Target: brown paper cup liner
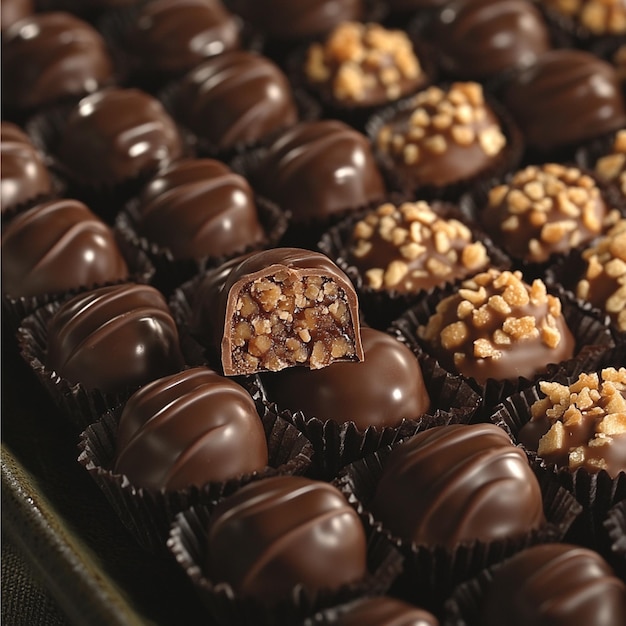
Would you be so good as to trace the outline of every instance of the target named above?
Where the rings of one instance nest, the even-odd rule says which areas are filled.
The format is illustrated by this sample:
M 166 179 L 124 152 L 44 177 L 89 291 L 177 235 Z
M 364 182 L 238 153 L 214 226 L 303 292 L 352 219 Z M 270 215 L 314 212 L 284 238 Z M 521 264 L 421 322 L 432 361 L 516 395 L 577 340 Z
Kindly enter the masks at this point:
M 433 293 L 436 287 L 410 294 L 402 293 L 392 290 L 375 290 L 368 285 L 359 269 L 350 263 L 349 244 L 355 224 L 367 214 L 386 201 L 398 205 L 407 199 L 400 196 L 391 195 L 388 199 L 371 204 L 366 211 L 361 211 L 346 218 L 325 232 L 316 247 L 335 262 L 350 278 L 358 294 L 361 309 L 368 324 L 376 329 L 385 330 L 408 309 Z M 490 259 L 489 266 L 503 270 L 510 268 L 511 262 L 508 256 L 493 244 L 495 243 L 472 222 L 454 205 L 449 203 L 435 202 L 431 204 L 435 211 L 446 218 L 455 218 L 470 227 L 475 240 L 481 241 L 486 247 Z M 449 281 L 453 284 L 459 284 L 472 274 L 465 277 Z
M 527 547 L 535 544 L 561 540 L 580 512 L 580 507 L 572 496 L 555 481 L 552 474 L 540 468 L 533 468 L 542 492 L 546 524 L 521 537 L 491 542 L 477 541 L 463 543 L 453 550 L 440 546 L 417 545 L 394 536 L 377 521 L 368 510 L 378 482 L 392 447 L 388 446 L 369 457 L 354 463 L 343 470 L 336 482 L 361 517 L 366 526 L 382 536 L 405 556 L 405 568 L 393 591 L 407 601 L 436 613 L 440 611 L 442 604 L 457 584 L 475 575 L 483 569 Z
M 201 487 L 193 486 L 183 490 L 170 491 L 147 489 L 135 486 L 127 476 L 114 473 L 113 468 L 116 451 L 116 438 L 119 419 L 123 407 L 105 413 L 98 422 L 90 426 L 81 434 L 79 463 L 86 469 L 103 492 L 124 524 L 135 539 L 146 551 L 164 554 L 170 526 L 176 514 L 190 507 L 205 504 L 227 496 L 249 482 L 278 475 L 298 475 L 307 474 L 310 468 L 313 451 L 311 445 L 299 431 L 256 402 L 263 423 L 268 445 L 269 457 L 268 468 L 221 482 L 210 482 Z
M 366 595 L 380 595 L 388 589 L 401 570 L 402 559 L 397 551 L 374 534 L 368 534 L 368 575 L 364 580 L 344 586 L 337 590 L 321 590 L 315 591 L 298 586 L 294 587 L 290 600 L 270 608 L 256 601 L 238 596 L 228 584 L 214 582 L 205 577 L 202 570 L 204 559 L 204 538 L 214 504 L 204 507 L 194 507 L 178 515 L 172 526 L 167 546 L 194 586 L 199 597 L 206 607 L 212 619 L 219 624 L 236 624 L 242 626 L 276 626 L 280 624 L 299 624 L 308 616 L 320 610 Z
M 626 500 L 622 500 L 611 508 L 608 513 L 603 525 L 608 537 L 607 541 L 609 545 L 609 549 L 605 557 L 611 564 L 618 575 L 626 582 Z
M 543 373 L 538 374 L 531 379 L 520 377 L 514 380 L 502 380 L 488 379 L 484 385 L 474 379 L 461 376 L 482 398 L 480 416 L 487 417 L 494 407 L 508 397 L 532 385 L 542 379 L 548 379 L 555 375 L 559 368 L 575 362 L 588 369 L 594 369 L 606 351 L 616 346 L 610 330 L 606 325 L 603 317 L 599 317 L 590 307 L 574 300 L 565 292 L 552 290 L 561 299 L 563 315 L 576 341 L 574 357 L 566 362 L 547 364 Z M 454 285 L 434 291 L 435 292 L 404 313 L 401 317 L 394 321 L 392 327 L 394 333 L 405 340 L 417 353 L 429 352 L 429 347 L 417 337 L 418 326 L 423 326 L 434 313 L 438 303 L 455 291 Z

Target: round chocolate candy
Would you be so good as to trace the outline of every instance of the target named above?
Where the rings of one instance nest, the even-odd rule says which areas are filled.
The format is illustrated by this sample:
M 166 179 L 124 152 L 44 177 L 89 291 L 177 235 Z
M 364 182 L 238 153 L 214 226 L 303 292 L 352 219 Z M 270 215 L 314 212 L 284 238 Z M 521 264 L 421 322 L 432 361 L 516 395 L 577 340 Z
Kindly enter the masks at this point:
M 83 184 L 93 185 L 118 183 L 157 169 L 180 157 L 182 153 L 182 143 L 176 125 L 158 100 L 138 89 L 108 89 L 83 98 L 73 110 L 63 128 L 58 147 L 58 157 L 71 176 Z
M 262 241 L 265 235 L 259 219 L 252 189 L 245 178 L 236 174 L 227 166 L 219 161 L 210 159 L 181 160 L 158 173 L 144 188 L 138 204 L 139 220 L 137 230 L 148 239 L 169 250 L 176 259 L 213 257 L 234 254 Z
M 336 618 L 331 622 L 337 626 L 439 626 L 439 622 L 433 614 L 392 597 L 380 596 L 381 597 L 363 598 L 344 608 L 338 608 Z
M 60 199 L 40 204 L 13 218 L 2 231 L 2 291 L 13 298 L 43 295 L 122 280 L 128 278 L 128 268 L 110 228 L 95 215 L 82 203 L 76 200 Z
M 76 98 L 93 92 L 113 80 L 113 67 L 103 39 L 97 31 L 87 23 L 67 13 L 53 12 L 36 14 L 19 21 L 14 26 L 3 33 L 2 46 L 2 80 L 4 105 L 17 109 L 34 109 L 68 97 Z
M 608 564 L 598 553 L 582 547 L 566 544 L 543 544 L 526 549 L 506 561 L 494 571 L 493 580 L 485 592 L 480 613 L 480 623 L 484 626 L 500 626 L 505 623 L 514 626 L 526 626 L 533 623 L 548 626 L 623 626 L 626 622 L 626 585 L 616 577 Z
M 490 542 L 520 537 L 544 524 L 541 489 L 522 450 L 514 446 L 505 431 L 492 424 L 454 425 L 437 427 L 418 433 L 395 447 L 386 462 L 371 504 L 372 514 L 392 533 L 405 541 L 428 546 L 441 545 L 453 550 L 459 543 L 475 541 Z
M 315 417 L 323 421 L 332 420 L 341 423 L 353 421 L 362 432 L 371 426 L 380 428 L 397 426 L 403 419 L 417 419 L 429 410 L 430 402 L 418 361 L 410 350 L 403 344 L 384 332 L 365 327 L 360 330 L 365 359 L 360 363 L 336 363 L 315 371 L 299 367 L 286 369 L 278 373 L 264 374 L 262 380 L 270 400 L 277 403 L 280 408 L 303 412 L 307 418 Z
M 151 286 L 134 284 L 123 284 L 103 287 L 76 296 L 61 305 L 48 323 L 48 339 L 46 355 L 46 366 L 71 383 L 79 383 L 86 389 L 113 393 L 125 391 L 182 369 L 184 364 L 179 345 L 178 331 L 163 295 Z
M 181 80 L 175 99 L 175 108 L 182 122 L 201 139 L 209 143 L 214 150 L 228 150 L 238 145 L 255 143 L 283 128 L 293 125 L 298 120 L 298 113 L 289 82 L 278 66 L 264 56 L 246 51 L 233 51 L 216 56 L 196 67 Z
M 42 196 L 52 193 L 52 181 L 42 157 L 26 135 L 16 126 L 8 122 L 2 122 L 0 128 L 0 169 L 2 173 L 0 180 L 0 205 L 2 213 Z
M 2 31 L 8 29 L 16 22 L 35 13 L 33 0 L 2 0 L 0 7 L 0 27 Z
M 252 398 L 240 385 L 204 367 L 197 367 L 149 383 L 136 392 L 127 402 L 120 417 L 116 443 L 116 456 L 114 471 L 126 475 L 134 486 L 167 491 L 187 488 L 192 485 L 200 487 L 209 481 L 223 481 L 264 469 L 268 461 L 268 451 L 263 426 Z
M 306 222 L 312 220 L 326 220 L 340 213 L 365 206 L 370 202 L 382 198 L 385 193 L 385 186 L 366 137 L 342 122 L 333 120 L 303 122 L 284 132 L 270 144 L 257 170 L 252 175 L 260 191 L 291 213 L 294 222 Z
M 339 588 L 346 584 L 357 582 L 366 575 L 366 539 L 364 529 L 357 514 L 338 490 L 328 483 L 292 476 L 280 476 L 257 481 L 242 488 L 219 504 L 213 512 L 208 531 L 205 566 L 208 576 L 213 583 L 229 583 L 236 593 L 244 597 L 252 597 L 268 606 L 289 598 L 294 588 L 299 585 L 310 591 Z

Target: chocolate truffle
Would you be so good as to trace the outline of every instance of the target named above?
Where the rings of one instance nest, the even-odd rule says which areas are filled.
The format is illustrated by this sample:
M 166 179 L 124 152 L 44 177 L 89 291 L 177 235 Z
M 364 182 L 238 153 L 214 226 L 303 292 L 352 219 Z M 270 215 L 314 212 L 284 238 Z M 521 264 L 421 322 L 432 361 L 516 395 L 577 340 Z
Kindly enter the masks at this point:
M 396 171 L 396 175 L 407 188 L 429 185 L 441 186 L 464 181 L 484 172 L 490 168 L 507 143 L 498 118 L 484 98 L 482 86 L 475 82 L 454 83 L 447 89 L 433 86 L 417 94 L 383 124 L 380 128 L 375 139 L 379 150 L 390 162 L 389 167 Z
M 544 522 L 541 490 L 522 450 L 514 446 L 505 431 L 492 424 L 462 425 L 456 424 L 431 428 L 406 440 L 394 448 L 386 462 L 371 504 L 371 510 L 375 518 L 383 523 L 384 527 L 400 538 L 419 545 L 441 545 L 453 550 L 459 543 L 475 541 L 489 542 L 520 537 L 541 526 Z
M 325 255 L 308 250 L 293 248 L 278 248 L 250 254 L 228 265 L 230 271 L 224 272 L 219 268 L 209 274 L 200 288 L 191 326 L 195 332 L 221 348 L 221 361 L 225 375 L 251 374 L 260 371 L 276 371 L 296 365 L 307 365 L 312 369 L 318 369 L 338 360 L 363 361 L 357 296 L 347 276 Z
M 111 81 L 113 77 L 112 64 L 103 39 L 97 31 L 87 23 L 67 13 L 54 12 L 37 14 L 19 21 L 11 28 L 3 33 L 2 48 L 2 76 L 3 98 L 5 106 L 16 109 L 34 109 L 67 98 L 77 98 L 95 91 Z
M 357 107 L 381 105 L 412 93 L 426 82 L 427 78 L 423 72 L 408 35 L 402 30 L 389 30 L 375 23 L 344 22 L 337 26 L 323 43 L 314 43 L 308 49 L 304 72 L 307 80 L 312 87 L 320 92 L 324 99 L 342 106 Z
M 95 215 L 82 203 L 76 200 L 62 199 L 40 204 L 13 218 L 2 231 L 2 291 L 14 298 L 42 295 L 122 280 L 128 278 L 128 268 L 110 228 Z
M 0 169 L 2 174 L 0 180 L 0 204 L 2 213 L 8 210 L 16 208 L 34 199 L 50 194 L 52 190 L 52 181 L 42 157 L 26 135 L 16 126 L 8 122 L 2 122 L 0 128 Z
M 540 624 L 544 626 L 585 626 L 593 624 L 599 626 L 620 626 L 626 623 L 626 586 L 614 574 L 610 567 L 598 553 L 582 547 L 566 544 L 545 544 L 531 547 L 517 554 L 502 564 L 497 570 L 483 598 L 480 622 L 483 626 L 500 626 L 505 623 L 514 626 L 526 626 L 530 624 Z
M 333 119 L 311 122 L 303 122 L 286 131 L 270 144 L 265 155 L 253 177 L 253 182 L 263 194 L 275 201 L 285 210 L 290 212 L 295 223 L 301 223 L 313 220 L 326 220 L 341 213 L 363 207 L 372 201 L 381 199 L 385 193 L 385 186 L 366 137 L 342 122 Z
M 608 314 L 612 321 L 621 332 L 626 332 L 626 219 L 622 219 L 601 238 L 583 252 L 582 256 L 586 266 L 584 274 L 577 283 L 576 290 L 576 295 Z
M 249 51 L 233 51 L 216 56 L 196 67 L 182 79 L 174 99 L 174 106 L 181 121 L 202 140 L 208 142 L 213 149 L 219 151 L 231 149 L 239 145 L 255 143 L 284 128 L 293 125 L 298 120 L 298 113 L 289 82 L 277 65 L 264 56 Z
M 153 0 L 142 5 L 125 38 L 127 49 L 142 63 L 142 69 L 160 72 L 176 73 L 188 71 L 206 59 L 230 50 L 236 49 L 240 46 L 238 22 L 234 15 L 228 12 L 220 0 Z
M 626 198 L 626 129 L 622 129 L 616 133 L 610 152 L 599 158 L 595 165 L 594 171 L 599 178 L 606 183 L 615 185 L 619 190 L 624 198 Z
M 271 38 L 294 41 L 323 35 L 329 32 L 340 23 L 344 21 L 363 19 L 365 13 L 364 0 L 299 0 L 295 3 L 291 0 L 232 0 L 233 10 L 240 15 L 253 26 Z
M 595 36 L 615 36 L 626 35 L 626 4 L 621 0 L 541 0 L 541 4 L 554 13 L 571 21 L 572 25 L 583 29 Z
M 0 27 L 3 31 L 10 28 L 15 22 L 31 15 L 34 13 L 34 7 L 33 0 L 2 0 L 0 6 Z
M 290 368 L 278 373 L 263 374 L 262 380 L 269 399 L 278 404 L 279 408 L 303 412 L 307 418 L 315 417 L 323 421 L 332 420 L 339 423 L 354 422 L 359 430 L 364 431 L 369 427 L 395 427 L 404 419 L 417 419 L 429 410 L 430 402 L 419 363 L 411 351 L 402 343 L 384 332 L 365 327 L 360 330 L 365 360 L 357 363 L 334 363 L 321 369 Z
M 151 241 L 170 250 L 175 259 L 214 257 L 241 252 L 247 247 L 261 242 L 265 235 L 260 223 L 252 190 L 246 179 L 236 174 L 226 165 L 216 160 L 206 159 L 182 160 L 164 169 L 149 182 L 142 192 L 138 206 L 138 231 Z
M 591 241 L 618 219 L 618 212 L 610 210 L 593 178 L 574 167 L 567 167 L 553 162 L 540 166 L 531 165 L 518 172 L 506 183 L 490 189 L 487 206 L 479 214 L 479 220 L 487 231 L 511 256 L 528 262 L 541 263 L 547 261 L 551 255 L 556 253 L 565 254 L 577 246 Z
M 550 50 L 542 56 L 533 65 L 519 72 L 509 84 L 503 95 L 505 104 L 518 123 L 530 148 L 545 152 L 571 146 L 626 126 L 626 113 L 624 99 L 615 69 L 608 63 L 585 51 L 570 49 Z
M 108 89 L 83 98 L 70 114 L 61 135 L 58 148 L 58 157 L 71 176 L 85 185 L 115 184 L 157 169 L 180 157 L 182 153 L 182 142 L 175 124 L 158 100 L 138 89 Z
M 484 384 L 490 378 L 501 380 L 523 377 L 530 378 L 545 370 L 547 365 L 573 358 L 575 342 L 562 314 L 560 299 L 546 292 L 545 284 L 538 278 L 530 286 L 523 281 L 521 272 L 500 271 L 491 269 L 463 282 L 457 293 L 442 300 L 427 325 L 419 328 L 418 333 L 444 367 Z
M 404 203 L 397 207 L 390 203 L 383 204 L 369 213 L 356 223 L 349 246 L 349 262 L 356 266 L 369 287 L 376 290 L 388 290 L 403 293 L 414 293 L 470 275 L 484 269 L 489 260 L 484 244 L 474 240 L 471 230 L 457 219 L 440 217 L 430 205 L 423 201 Z
M 397 599 L 385 596 L 364 598 L 357 601 L 345 609 L 339 609 L 336 619 L 332 623 L 338 626 L 439 626 L 439 622 L 435 616 L 428 612 Z
M 335 590 L 347 584 L 357 582 L 366 575 L 366 537 L 360 519 L 341 493 L 333 486 L 327 483 L 294 476 L 280 476 L 257 481 L 244 487 L 220 503 L 214 510 L 208 529 L 206 560 L 206 572 L 213 583 L 228 582 L 239 596 L 256 598 L 268 606 L 290 598 L 293 588 L 299 585 L 310 591 L 325 589 Z
M 49 322 L 46 366 L 71 383 L 80 383 L 85 389 L 111 393 L 122 392 L 131 387 L 137 387 L 160 377 L 180 371 L 183 367 L 177 328 L 163 295 L 151 286 L 134 284 L 123 284 L 103 287 L 76 296 L 61 305 Z
M 480 80 L 490 78 L 508 70 L 531 65 L 543 54 L 551 48 L 548 27 L 540 12 L 532 3 L 525 0 L 455 0 L 444 5 L 432 27 L 432 36 L 440 64 L 446 71 L 458 78 Z
M 116 443 L 116 456 L 114 471 L 126 475 L 133 485 L 151 489 L 178 490 L 194 485 L 199 487 L 210 481 L 223 481 L 264 469 L 268 461 L 268 450 L 262 423 L 251 397 L 240 385 L 204 367 L 197 367 L 152 382 L 144 386 L 129 399 L 121 413 Z
M 618 369 L 607 368 L 598 373 L 580 374 L 577 381 L 570 385 L 564 385 L 557 382 L 540 382 L 539 388 L 545 397 L 531 405 L 531 420 L 520 430 L 519 441 L 547 461 L 568 468 L 573 471 L 581 467 L 593 474 L 605 469 L 614 479 L 621 472 L 626 472 L 626 367 Z

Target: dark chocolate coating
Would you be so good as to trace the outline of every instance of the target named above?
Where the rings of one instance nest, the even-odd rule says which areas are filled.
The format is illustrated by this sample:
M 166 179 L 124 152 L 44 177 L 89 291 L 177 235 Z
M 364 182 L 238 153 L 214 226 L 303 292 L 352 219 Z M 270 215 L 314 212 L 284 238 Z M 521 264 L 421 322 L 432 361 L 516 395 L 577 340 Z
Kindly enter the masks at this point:
M 70 115 L 61 136 L 58 148 L 58 157 L 73 177 L 82 183 L 92 185 L 117 183 L 157 169 L 180 157 L 182 153 L 182 143 L 176 125 L 158 100 L 137 89 L 109 89 L 86 97 L 79 102 Z
M 396 536 L 419 545 L 442 545 L 451 550 L 460 543 L 478 540 L 488 542 L 520 537 L 544 524 L 541 490 L 522 450 L 514 446 L 505 431 L 492 424 L 460 425 L 456 424 L 433 428 L 419 433 L 395 447 L 387 460 L 371 505 L 372 515 Z
M 269 147 L 257 171 L 253 174 L 254 182 L 262 193 L 278 203 L 283 209 L 291 212 L 294 222 L 306 222 L 312 220 L 326 220 L 336 214 L 353 209 L 360 208 L 375 200 L 381 199 L 385 193 L 384 183 L 373 156 L 369 142 L 365 136 L 340 121 L 324 120 L 301 123 L 281 134 Z
M 435 616 L 428 612 L 397 599 L 385 596 L 360 599 L 345 610 L 340 609 L 336 619 L 333 623 L 337 626 L 439 626 L 439 622 Z
M 83 204 L 75 200 L 61 199 L 40 204 L 15 217 L 5 227 L 2 234 L 2 291 L 15 298 L 40 295 L 123 280 L 128 277 L 128 269 L 111 229 Z
M 71 383 L 79 383 L 85 388 L 114 393 L 138 386 L 182 369 L 184 364 L 179 345 L 178 331 L 163 295 L 151 286 L 134 284 L 102 287 L 76 296 L 63 304 L 49 321 L 46 366 Z
M 386 3 L 392 11 L 414 11 L 426 9 L 432 9 L 441 6 L 449 0 L 387 0 Z
M 430 400 L 423 379 L 419 363 L 411 351 L 403 344 L 384 332 L 365 327 L 360 330 L 365 359 L 361 362 L 334 363 L 321 369 L 313 370 L 299 367 L 286 369 L 281 372 L 263 374 L 262 379 L 269 399 L 277 403 L 280 408 L 303 412 L 307 418 L 316 417 L 322 421 L 331 420 L 341 423 L 352 421 L 362 431 L 371 426 L 377 427 L 396 426 L 404 419 L 417 419 L 429 410 Z
M 551 48 L 548 28 L 539 10 L 528 0 L 456 0 L 445 4 L 433 26 L 432 35 L 442 66 L 456 77 L 464 79 L 485 79 L 514 68 L 528 66 L 536 62 L 540 56 Z
M 34 5 L 33 0 L 2 0 L 0 4 L 0 27 L 2 31 L 6 30 L 19 20 L 34 14 Z
M 267 605 L 287 599 L 296 585 L 303 585 L 307 590 L 335 589 L 363 578 L 366 574 L 366 542 L 365 533 L 358 516 L 338 490 L 328 483 L 292 476 L 280 476 L 257 481 L 244 487 L 218 505 L 214 511 L 208 529 L 206 561 L 206 571 L 212 583 L 227 582 L 241 596 L 255 598 Z
M 238 13 L 260 31 L 272 38 L 295 41 L 304 38 L 310 38 L 328 33 L 340 22 L 350 20 L 362 20 L 365 14 L 364 0 L 299 0 L 295 2 L 291 0 L 232 0 L 233 10 Z
M 16 126 L 8 122 L 2 122 L 0 128 L 0 169 L 1 173 L 0 184 L 0 204 L 2 212 L 19 206 L 38 197 L 52 193 L 52 183 L 50 175 L 41 156 L 28 137 Z
M 220 161 L 210 159 L 183 160 L 170 166 L 153 178 L 143 190 L 138 207 L 140 215 L 138 229 L 148 239 L 170 250 L 175 258 L 180 259 L 228 255 L 242 251 L 248 246 L 259 243 L 264 237 L 264 232 L 259 220 L 252 190 L 246 179 L 236 174 Z
M 283 128 L 293 125 L 298 120 L 298 113 L 289 82 L 278 66 L 264 56 L 246 51 L 231 51 L 217 56 L 196 67 L 182 79 L 176 98 L 175 108 L 182 122 L 201 138 L 208 142 L 217 150 L 228 150 L 240 144 L 256 143 Z
M 251 397 L 240 385 L 204 367 L 198 367 L 154 381 L 143 387 L 128 400 L 120 417 L 116 446 L 117 452 L 114 471 L 126 475 L 133 485 L 144 488 L 169 490 L 184 489 L 192 485 L 201 486 L 210 481 L 223 481 L 260 470 L 267 466 L 268 452 L 263 426 Z
M 67 13 L 54 12 L 36 14 L 21 21 L 3 33 L 2 48 L 2 83 L 4 104 L 11 108 L 34 109 L 68 97 L 76 98 L 95 91 L 113 79 L 113 67 L 103 39 L 97 31 L 87 23 Z
M 622 626 L 626 623 L 626 585 L 614 575 L 610 567 L 598 553 L 582 547 L 566 544 L 546 544 L 531 547 L 517 554 L 498 567 L 491 584 L 484 594 L 480 623 L 484 626 L 500 626 L 505 623 L 514 626 L 527 626 L 531 624 L 541 626 Z
M 166 72 L 183 72 L 189 70 L 208 58 L 240 47 L 239 28 L 236 18 L 227 11 L 220 0 L 154 0 L 143 5 L 126 38 L 128 48 L 142 63 L 143 69 Z
M 626 126 L 626 112 L 624 98 L 616 71 L 610 64 L 587 52 L 573 49 L 560 49 L 547 52 L 533 65 L 519 73 L 507 88 L 503 96 L 505 104 L 518 123 L 530 147 L 542 151 L 547 151 L 580 143 Z

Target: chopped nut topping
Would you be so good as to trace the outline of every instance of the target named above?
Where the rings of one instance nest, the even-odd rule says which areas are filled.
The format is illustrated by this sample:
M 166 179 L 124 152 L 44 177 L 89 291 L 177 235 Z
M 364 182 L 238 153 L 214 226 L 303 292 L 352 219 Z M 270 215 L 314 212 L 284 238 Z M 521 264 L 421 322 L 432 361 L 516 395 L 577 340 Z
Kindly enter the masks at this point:
M 546 4 L 551 8 L 571 18 L 595 35 L 615 35 L 626 34 L 626 7 L 622 0 L 546 0 Z

